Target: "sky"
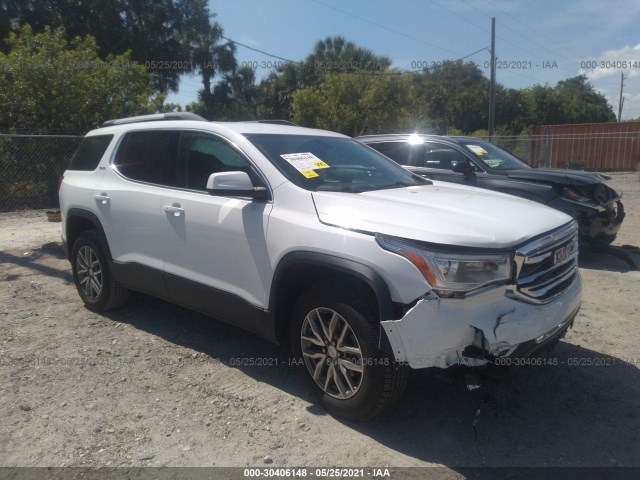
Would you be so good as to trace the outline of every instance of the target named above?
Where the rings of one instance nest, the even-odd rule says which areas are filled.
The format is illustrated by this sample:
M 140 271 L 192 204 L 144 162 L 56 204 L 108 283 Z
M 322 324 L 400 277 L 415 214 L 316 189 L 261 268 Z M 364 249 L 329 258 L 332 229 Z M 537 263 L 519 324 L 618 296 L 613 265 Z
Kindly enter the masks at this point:
M 463 0 L 342 0 L 209 0 L 209 7 L 224 30 L 225 37 L 284 59 L 300 62 L 311 52 L 316 42 L 328 36 L 340 35 L 362 47 L 392 59 L 392 67 L 408 72 L 436 62 L 464 58 L 476 62 L 489 77 L 491 17 L 496 19 L 497 82 L 507 87 L 524 88 L 537 84 L 554 86 L 558 81 L 585 73 L 593 86 L 605 96 L 617 116 L 621 78 L 624 73 L 624 91 L 623 120 L 640 117 L 640 0 Z M 281 60 L 237 45 L 238 65 L 255 65 L 257 78 L 261 79 Z M 178 93 L 170 95 L 167 101 L 184 105 L 196 100 L 201 84 L 198 76 L 187 76 L 182 79 Z

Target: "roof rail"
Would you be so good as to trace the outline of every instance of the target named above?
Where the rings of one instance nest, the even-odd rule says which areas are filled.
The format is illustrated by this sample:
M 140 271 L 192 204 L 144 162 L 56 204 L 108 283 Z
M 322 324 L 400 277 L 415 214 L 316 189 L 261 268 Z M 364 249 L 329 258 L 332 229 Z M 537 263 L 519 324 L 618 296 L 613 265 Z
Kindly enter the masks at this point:
M 281 125 L 298 126 L 300 126 L 295 123 L 287 120 L 270 119 L 267 119 L 263 120 L 257 120 L 249 121 L 255 123 L 274 124 Z
M 154 114 L 130 117 L 125 118 L 108 120 L 102 123 L 101 127 L 105 127 L 117 125 L 152 121 L 175 120 L 207 121 L 206 119 L 192 112 L 171 112 L 167 113 Z

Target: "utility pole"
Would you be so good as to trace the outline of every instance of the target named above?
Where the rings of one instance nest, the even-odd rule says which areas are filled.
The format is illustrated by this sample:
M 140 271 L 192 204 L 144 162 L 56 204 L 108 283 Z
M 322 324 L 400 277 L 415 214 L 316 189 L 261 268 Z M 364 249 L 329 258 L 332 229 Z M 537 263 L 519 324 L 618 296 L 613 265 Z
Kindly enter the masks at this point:
M 491 65 L 490 82 L 489 105 L 489 123 L 488 127 L 489 135 L 489 141 L 493 143 L 493 139 L 495 131 L 495 93 L 496 71 L 495 42 L 495 17 L 492 17 L 491 40 Z
M 624 73 L 621 73 L 621 78 L 620 93 L 618 111 L 618 122 L 621 122 L 621 118 L 624 101 L 623 93 L 624 79 Z

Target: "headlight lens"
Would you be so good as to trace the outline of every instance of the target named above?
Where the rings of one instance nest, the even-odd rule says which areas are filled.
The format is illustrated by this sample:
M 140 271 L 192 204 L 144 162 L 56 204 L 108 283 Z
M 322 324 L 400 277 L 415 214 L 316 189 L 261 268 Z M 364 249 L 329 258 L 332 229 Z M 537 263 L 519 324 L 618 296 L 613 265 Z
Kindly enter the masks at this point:
M 404 256 L 414 264 L 437 293 L 447 296 L 457 292 L 468 292 L 489 284 L 507 281 L 511 278 L 512 264 L 510 254 L 468 254 L 446 253 L 426 250 L 410 242 L 376 233 L 376 239 L 381 247 Z
M 563 190 L 563 195 L 574 201 L 583 202 L 591 202 L 592 200 L 588 197 L 584 196 L 583 194 L 576 190 L 571 188 L 565 187 Z

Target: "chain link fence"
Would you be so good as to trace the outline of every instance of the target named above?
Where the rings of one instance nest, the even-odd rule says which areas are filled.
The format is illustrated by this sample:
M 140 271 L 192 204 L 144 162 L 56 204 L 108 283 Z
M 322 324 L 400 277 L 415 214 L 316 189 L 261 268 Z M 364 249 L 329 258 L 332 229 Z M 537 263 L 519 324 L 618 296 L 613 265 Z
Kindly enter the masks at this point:
M 22 135 L 0 134 L 0 212 L 4 212 L 25 209 L 58 208 L 58 195 L 57 190 L 59 177 L 63 173 L 82 137 L 65 135 Z

